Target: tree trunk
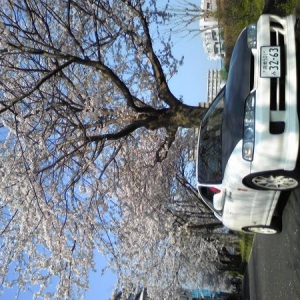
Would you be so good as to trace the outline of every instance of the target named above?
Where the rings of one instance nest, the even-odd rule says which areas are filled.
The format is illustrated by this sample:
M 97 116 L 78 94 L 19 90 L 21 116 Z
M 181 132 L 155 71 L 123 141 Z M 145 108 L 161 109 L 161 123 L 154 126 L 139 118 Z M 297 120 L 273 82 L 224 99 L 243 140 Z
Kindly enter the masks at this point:
M 145 123 L 145 127 L 154 130 L 160 128 L 170 128 L 177 129 L 178 127 L 187 128 L 198 128 L 201 120 L 207 109 L 199 106 L 198 107 L 185 105 L 186 104 L 180 104 L 169 108 L 165 110 L 158 110 L 156 115 L 151 118 L 150 120 L 149 116 L 146 116 Z

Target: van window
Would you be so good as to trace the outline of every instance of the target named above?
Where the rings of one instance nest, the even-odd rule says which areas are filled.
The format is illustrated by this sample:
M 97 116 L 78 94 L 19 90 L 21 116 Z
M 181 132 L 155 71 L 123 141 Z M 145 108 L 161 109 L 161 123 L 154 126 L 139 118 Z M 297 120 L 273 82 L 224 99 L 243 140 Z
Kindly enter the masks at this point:
M 214 184 L 222 182 L 222 121 L 224 105 L 224 96 L 225 92 L 223 90 L 212 104 L 205 115 L 202 122 L 199 135 L 198 156 L 198 182 L 206 184 Z

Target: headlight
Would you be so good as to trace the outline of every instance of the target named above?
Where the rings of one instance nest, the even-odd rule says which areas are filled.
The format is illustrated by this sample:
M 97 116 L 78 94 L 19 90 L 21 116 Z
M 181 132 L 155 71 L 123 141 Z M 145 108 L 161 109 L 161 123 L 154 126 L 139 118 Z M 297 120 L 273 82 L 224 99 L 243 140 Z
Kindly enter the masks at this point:
M 248 161 L 252 161 L 253 159 L 254 148 L 255 130 L 255 94 L 251 94 L 246 100 L 245 104 L 244 123 L 243 147 L 243 158 Z
M 254 147 L 254 143 L 252 142 L 248 142 L 243 144 L 243 157 L 245 160 L 252 161 L 253 157 Z
M 245 114 L 244 123 L 246 126 L 252 124 L 254 121 L 254 111 L 245 111 Z
M 256 24 L 252 24 L 247 27 L 247 44 L 249 48 L 256 48 L 257 46 L 257 26 Z

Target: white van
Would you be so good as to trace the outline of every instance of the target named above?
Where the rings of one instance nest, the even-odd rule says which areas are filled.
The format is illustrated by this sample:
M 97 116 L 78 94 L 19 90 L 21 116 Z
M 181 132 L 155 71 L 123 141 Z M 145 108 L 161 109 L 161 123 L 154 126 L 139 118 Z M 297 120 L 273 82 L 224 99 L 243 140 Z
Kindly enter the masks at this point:
M 299 145 L 299 130 L 296 47 L 295 30 L 296 20 L 295 16 L 280 17 L 273 15 L 262 15 L 256 24 L 252 24 L 243 30 L 237 41 L 232 55 L 227 83 L 213 102 L 201 121 L 198 144 L 197 167 L 197 186 L 201 199 L 214 211 L 216 216 L 230 229 L 270 234 L 280 232 L 280 225 L 275 224 L 273 216 L 281 191 L 297 188 L 300 182 L 300 174 L 297 168 Z

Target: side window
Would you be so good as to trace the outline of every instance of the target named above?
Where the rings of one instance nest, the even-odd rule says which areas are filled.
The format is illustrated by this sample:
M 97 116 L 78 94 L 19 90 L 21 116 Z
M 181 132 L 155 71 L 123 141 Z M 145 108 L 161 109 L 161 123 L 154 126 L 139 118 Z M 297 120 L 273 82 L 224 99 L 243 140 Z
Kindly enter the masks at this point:
M 201 123 L 199 134 L 197 162 L 198 166 L 198 181 L 202 183 L 209 184 L 218 184 L 222 182 L 223 171 L 222 170 L 222 125 L 224 105 L 224 90 L 222 90 L 214 101 L 211 105 L 204 117 Z

